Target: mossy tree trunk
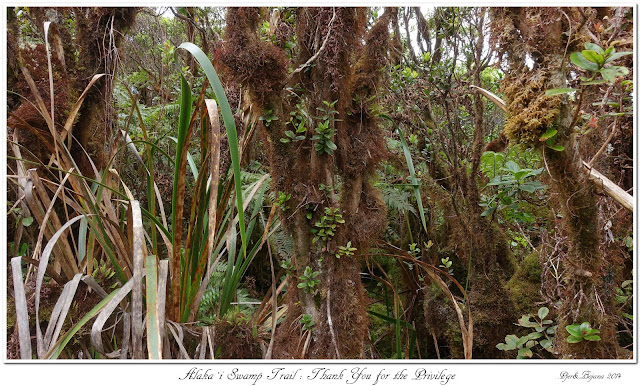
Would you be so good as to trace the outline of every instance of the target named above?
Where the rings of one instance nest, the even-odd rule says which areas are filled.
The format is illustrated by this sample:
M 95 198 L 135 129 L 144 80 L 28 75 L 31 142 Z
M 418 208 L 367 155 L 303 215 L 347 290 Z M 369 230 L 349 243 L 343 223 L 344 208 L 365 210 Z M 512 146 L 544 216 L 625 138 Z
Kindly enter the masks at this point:
M 47 21 L 54 23 L 48 30 L 52 53 L 55 110 L 54 121 L 58 132 L 62 128 L 73 104 L 95 74 L 106 73 L 89 91 L 78 113 L 79 117 L 70 132 L 75 138 L 71 146 L 71 153 L 83 173 L 89 176 L 94 176 L 91 160 L 99 171 L 106 166 L 109 146 L 113 141 L 113 114 L 111 106 L 113 78 L 117 65 L 117 50 L 122 40 L 124 31 L 134 23 L 138 9 L 133 7 L 113 8 L 92 7 L 52 8 L 31 7 L 28 11 L 40 32 Z M 30 72 L 47 107 L 49 106 L 49 76 L 44 45 L 38 45 L 34 48 L 25 48 L 20 52 L 11 52 L 10 73 L 22 78 L 20 64 Z M 29 125 L 45 133 L 49 131 L 43 117 L 27 102 L 20 105 L 12 112 Z M 30 133 L 20 121 L 9 117 L 8 126 L 20 130 L 21 135 L 25 135 L 29 147 Z M 23 80 L 15 83 L 17 93 L 31 96 L 31 91 Z M 9 49 L 19 51 L 18 34 L 10 37 Z M 47 157 L 46 152 L 34 151 L 36 157 Z M 32 149 L 41 149 L 43 144 L 33 143 Z M 86 158 L 85 151 L 91 159 Z
M 565 55 L 582 49 L 582 42 L 590 40 L 586 30 L 576 30 L 578 26 L 587 26 L 586 18 L 590 11 L 580 12 L 574 9 L 548 8 L 523 8 L 519 9 L 498 9 L 493 12 L 493 35 L 500 43 L 503 54 L 507 54 L 510 72 L 503 83 L 508 111 L 508 120 L 505 132 L 511 142 L 521 142 L 539 146 L 538 138 L 550 127 L 557 130 L 556 144 L 564 146 L 564 151 L 555 151 L 548 148 L 542 149 L 548 169 L 553 201 L 564 219 L 562 229 L 569 237 L 566 255 L 562 263 L 567 268 L 562 304 L 558 310 L 558 331 L 555 344 L 561 358 L 617 358 L 618 352 L 616 329 L 612 319 L 613 306 L 610 285 L 604 280 L 611 268 L 606 265 L 601 249 L 600 226 L 595 192 L 584 171 L 576 135 L 573 129 L 576 115 L 575 107 L 566 96 L 547 97 L 544 90 L 566 87 L 570 61 Z M 574 344 L 567 343 L 567 324 L 589 322 L 592 327 L 600 330 L 601 341 L 585 341 Z M 534 60 L 533 68 L 529 71 L 524 64 L 526 56 Z
M 366 301 L 360 277 L 360 255 L 366 252 L 371 241 L 384 227 L 385 211 L 377 192 L 369 181 L 383 153 L 384 145 L 381 132 L 372 110 L 388 49 L 388 16 L 383 15 L 367 33 L 365 26 L 368 8 L 299 8 L 296 12 L 297 51 L 294 63 L 297 70 L 289 74 L 285 52 L 276 45 L 260 40 L 257 31 L 265 10 L 249 8 L 230 8 L 227 14 L 226 40 L 219 55 L 230 75 L 248 91 L 244 102 L 263 115 L 278 118 L 263 124 L 274 190 L 290 197 L 282 209 L 283 224 L 294 240 L 293 256 L 286 301 L 289 306 L 286 319 L 278 328 L 273 356 L 284 358 L 356 358 L 362 355 L 367 332 Z M 301 121 L 308 128 L 302 139 L 286 142 L 286 130 L 294 131 Z M 311 289 L 298 288 L 298 284 L 310 282 L 302 277 L 309 270 L 318 273 L 319 283 Z M 299 318 L 308 314 L 314 322 L 313 333 L 303 331 Z M 354 256 L 335 257 L 340 247 L 349 244 L 356 249 Z M 324 225 L 335 226 L 333 234 L 323 240 L 318 233 Z M 322 135 L 336 147 L 329 151 L 320 144 Z M 318 127 L 327 123 L 329 130 L 322 134 Z

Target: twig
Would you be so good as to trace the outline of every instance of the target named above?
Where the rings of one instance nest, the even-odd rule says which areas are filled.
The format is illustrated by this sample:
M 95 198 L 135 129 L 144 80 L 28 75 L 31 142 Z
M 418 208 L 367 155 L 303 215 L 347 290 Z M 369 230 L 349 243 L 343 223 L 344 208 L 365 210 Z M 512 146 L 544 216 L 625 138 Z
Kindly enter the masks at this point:
M 437 338 L 435 333 L 433 332 L 432 331 L 432 336 L 434 340 L 434 345 L 436 350 L 437 358 L 440 359 L 441 359 L 439 349 Z
M 331 316 L 330 307 L 330 294 L 331 290 L 329 289 L 328 288 L 327 295 L 327 318 L 331 336 L 332 342 L 335 348 L 337 359 L 341 359 L 341 357 L 338 348 L 337 341 L 333 327 Z

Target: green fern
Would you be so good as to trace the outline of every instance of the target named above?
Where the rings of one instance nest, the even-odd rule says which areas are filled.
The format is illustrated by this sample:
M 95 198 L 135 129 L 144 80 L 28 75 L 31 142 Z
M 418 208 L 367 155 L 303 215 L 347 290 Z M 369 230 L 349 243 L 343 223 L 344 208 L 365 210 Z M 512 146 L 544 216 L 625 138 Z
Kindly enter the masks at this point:
M 387 185 L 382 187 L 382 197 L 387 207 L 391 210 L 398 212 L 410 212 L 414 214 L 417 213 L 410 201 L 411 196 L 411 192 L 407 191 L 402 188 L 391 185 Z

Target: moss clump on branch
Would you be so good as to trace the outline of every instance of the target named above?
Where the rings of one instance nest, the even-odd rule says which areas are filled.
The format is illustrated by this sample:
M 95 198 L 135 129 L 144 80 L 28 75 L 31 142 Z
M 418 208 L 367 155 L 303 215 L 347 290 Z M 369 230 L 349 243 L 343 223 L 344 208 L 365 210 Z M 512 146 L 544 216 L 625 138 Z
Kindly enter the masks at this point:
M 560 111 L 561 98 L 557 96 L 545 96 L 547 74 L 545 70 L 540 69 L 521 76 L 509 76 L 505 78 L 505 95 L 507 102 L 507 109 L 508 119 L 504 129 L 504 133 L 511 143 L 524 143 L 534 147 L 544 142 L 539 141 L 540 136 L 552 127 Z

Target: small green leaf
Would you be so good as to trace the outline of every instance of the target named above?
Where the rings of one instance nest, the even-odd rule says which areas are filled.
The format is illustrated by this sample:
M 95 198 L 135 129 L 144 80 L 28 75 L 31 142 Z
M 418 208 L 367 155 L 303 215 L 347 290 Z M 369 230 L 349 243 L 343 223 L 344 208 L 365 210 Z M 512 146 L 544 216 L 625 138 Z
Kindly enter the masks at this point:
M 552 345 L 552 341 L 548 339 L 545 339 L 540 341 L 540 344 L 543 348 L 549 350 Z
M 496 348 L 502 351 L 507 351 L 506 346 L 504 343 L 498 343 L 496 346 Z
M 531 348 L 537 344 L 538 342 L 535 340 L 531 340 L 526 343 L 525 347 L 530 349 Z
M 554 89 L 550 89 L 545 92 L 546 97 L 547 96 L 551 96 L 560 95 L 572 92 L 577 91 L 577 89 L 571 88 L 556 88 Z
M 596 335 L 588 335 L 584 336 L 584 339 L 590 341 L 599 341 L 601 340 L 600 336 Z
M 530 339 L 534 340 L 539 338 L 543 336 L 544 335 L 540 332 L 533 332 L 526 336 Z
M 524 356 L 530 358 L 531 358 L 533 354 L 531 350 L 528 348 L 520 348 L 518 351 L 518 355 L 520 356 Z
M 22 224 L 24 227 L 28 227 L 33 223 L 34 219 L 33 217 L 27 217 L 22 219 Z
M 551 335 L 556 333 L 557 326 L 551 326 L 553 327 L 549 327 L 546 331 L 546 333 Z
M 556 136 L 557 132 L 557 130 L 553 128 L 549 128 L 545 133 L 543 133 L 539 139 L 541 141 L 545 141 Z
M 625 67 L 617 66 L 613 66 L 611 67 L 603 68 L 600 72 L 603 77 L 604 78 L 611 83 L 614 83 L 616 78 L 622 76 L 628 75 L 629 74 L 629 70 Z
M 517 340 L 518 339 L 516 335 L 507 335 L 505 338 L 506 346 L 506 350 L 511 350 L 516 348 L 516 344 Z
M 541 320 L 545 318 L 549 313 L 549 309 L 546 307 L 541 307 L 538 311 L 538 316 Z
M 535 327 L 539 325 L 535 322 L 530 321 L 530 316 L 526 315 L 523 315 L 518 321 L 517 325 L 519 325 L 523 327 Z
M 633 54 L 633 52 L 619 52 L 613 54 L 609 57 L 606 59 L 605 63 L 608 63 L 620 58 L 620 57 Z
M 582 322 L 579 327 L 580 331 L 584 331 L 590 329 L 590 323 L 588 322 Z
M 547 143 L 547 147 L 548 147 L 553 150 L 560 152 L 564 150 L 564 146 L 558 145 L 548 145 Z
M 608 57 L 616 52 L 614 46 L 610 46 L 609 49 L 608 47 L 604 53 L 604 56 L 607 57 Z
M 592 50 L 583 50 L 582 53 L 586 59 L 594 63 L 597 63 L 599 67 L 603 65 L 604 63 L 604 57 L 596 52 Z
M 541 332 L 545 330 L 547 328 L 544 326 L 538 326 L 536 327 L 535 328 L 536 332 Z
M 521 337 L 517 339 L 516 344 L 517 347 L 519 348 L 530 340 L 528 335 Z
M 598 71 L 599 67 L 597 64 L 590 61 L 586 59 L 584 55 L 580 52 L 575 52 L 570 55 L 570 59 L 573 64 L 579 67 L 589 71 L 594 71 L 592 72 Z
M 605 55 L 606 54 L 604 50 L 598 45 L 593 43 L 587 42 L 584 45 L 586 50 L 591 50 L 601 55 Z
M 571 344 L 582 342 L 583 340 L 583 338 L 581 337 L 577 337 L 573 335 L 571 335 L 567 337 L 566 340 L 568 343 L 573 343 Z
M 575 324 L 571 325 L 569 325 L 564 328 L 573 336 L 580 338 L 582 338 L 582 333 L 579 325 Z
M 596 85 L 600 84 L 607 83 L 607 80 L 605 79 L 596 79 L 598 80 L 585 81 L 581 84 L 586 85 Z

